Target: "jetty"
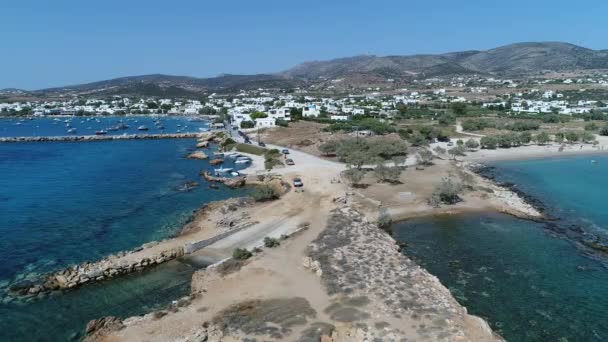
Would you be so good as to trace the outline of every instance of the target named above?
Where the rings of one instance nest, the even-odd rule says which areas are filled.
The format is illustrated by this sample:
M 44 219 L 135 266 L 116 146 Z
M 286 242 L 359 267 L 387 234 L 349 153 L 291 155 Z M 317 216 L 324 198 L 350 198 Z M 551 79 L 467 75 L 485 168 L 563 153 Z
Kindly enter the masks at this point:
M 67 136 L 33 136 L 11 137 L 0 137 L 0 143 L 10 143 L 33 142 L 92 142 L 97 141 L 120 140 L 168 139 L 184 139 L 199 138 L 205 136 L 204 133 L 174 133 L 172 134 L 141 134 L 119 135 L 89 135 L 73 136 L 75 135 Z

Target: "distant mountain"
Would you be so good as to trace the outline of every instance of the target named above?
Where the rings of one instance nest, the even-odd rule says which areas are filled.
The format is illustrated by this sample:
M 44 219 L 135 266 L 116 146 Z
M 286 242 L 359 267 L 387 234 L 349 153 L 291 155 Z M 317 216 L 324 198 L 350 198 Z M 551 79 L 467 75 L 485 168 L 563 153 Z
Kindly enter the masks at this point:
M 443 76 L 459 74 L 490 74 L 494 73 L 509 74 L 519 74 L 534 73 L 542 71 L 554 71 L 584 69 L 601 69 L 608 68 L 608 50 L 593 50 L 566 43 L 554 42 L 541 42 L 539 43 L 519 43 L 505 46 L 485 51 L 470 51 L 431 55 L 395 56 L 378 57 L 368 55 L 337 59 L 326 61 L 306 62 L 286 71 L 280 74 L 290 77 L 304 79 L 313 79 L 321 77 L 334 78 L 347 77 L 353 74 L 365 73 L 371 76 L 383 75 L 404 76 Z
M 376 81 L 384 81 L 388 78 L 404 79 L 473 74 L 521 75 L 546 71 L 556 71 L 594 69 L 608 69 L 608 50 L 593 50 L 571 44 L 558 42 L 530 42 L 513 44 L 484 51 L 466 51 L 432 55 L 384 56 L 365 55 L 322 61 L 305 62 L 288 70 L 272 74 L 242 75 L 233 75 L 227 74 L 210 78 L 202 78 L 156 74 L 125 77 L 78 85 L 40 90 L 34 93 L 42 94 L 55 93 L 90 93 L 171 97 L 189 97 L 198 96 L 203 92 L 231 92 L 261 88 L 294 88 L 328 80 L 343 79 L 345 85 L 359 85 L 372 83 Z M 6 91 L 20 91 L 11 89 Z
M 209 91 L 218 92 L 230 92 L 245 89 L 270 88 L 290 88 L 302 83 L 298 80 L 285 78 L 284 76 L 263 74 L 255 75 L 232 75 L 226 74 L 221 76 L 209 78 L 202 78 L 156 74 L 124 77 L 77 85 L 62 87 L 43 89 L 35 92 L 44 94 L 61 93 L 98 93 L 106 95 L 132 95 L 165 97 L 187 97 L 200 96 L 201 92 Z

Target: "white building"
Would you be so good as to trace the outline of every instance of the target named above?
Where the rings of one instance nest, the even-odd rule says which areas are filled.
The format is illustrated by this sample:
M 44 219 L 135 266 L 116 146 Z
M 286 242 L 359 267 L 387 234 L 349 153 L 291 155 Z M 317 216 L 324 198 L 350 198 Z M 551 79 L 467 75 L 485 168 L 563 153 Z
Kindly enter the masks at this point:
M 338 121 L 347 121 L 349 119 L 348 115 L 331 115 L 330 118 L 331 120 Z
M 266 128 L 275 127 L 276 125 L 276 121 L 274 118 L 268 117 L 266 118 L 259 118 L 255 120 L 255 127 L 258 128 Z
M 291 121 L 291 109 L 289 108 L 283 107 L 285 108 L 276 109 L 272 109 L 267 112 L 269 118 L 278 119 L 280 119 L 286 121 Z
M 318 117 L 320 114 L 320 109 L 317 105 L 313 104 L 311 105 L 307 105 L 304 107 L 302 112 L 303 116 L 308 117 Z

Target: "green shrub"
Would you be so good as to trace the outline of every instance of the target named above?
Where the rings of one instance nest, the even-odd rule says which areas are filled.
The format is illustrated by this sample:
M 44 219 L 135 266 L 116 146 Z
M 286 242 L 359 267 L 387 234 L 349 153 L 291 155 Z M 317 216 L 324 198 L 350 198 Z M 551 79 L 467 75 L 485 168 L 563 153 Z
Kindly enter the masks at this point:
M 479 147 L 479 143 L 474 139 L 470 138 L 472 139 L 468 139 L 465 143 L 466 148 L 471 149 L 477 149 Z
M 240 125 L 240 128 L 244 129 L 251 128 L 255 127 L 255 123 L 252 121 L 242 121 Z
M 393 222 L 392 218 L 385 208 L 380 213 L 378 217 L 377 223 L 378 227 L 384 230 L 386 230 L 391 226 Z
M 594 131 L 598 129 L 599 128 L 596 123 L 591 122 L 593 123 L 586 124 L 584 127 L 585 130 L 588 131 Z
M 264 246 L 268 248 L 271 248 L 278 247 L 280 244 L 279 240 L 269 237 L 265 237 L 264 240 Z
M 233 258 L 236 260 L 245 260 L 250 258 L 251 256 L 252 258 L 252 254 L 249 250 L 242 248 L 236 248 L 233 252 Z
M 429 203 L 434 206 L 438 206 L 442 203 L 447 204 L 453 204 L 457 203 L 461 200 L 459 195 L 463 189 L 463 185 L 459 182 L 456 181 L 451 178 L 443 178 L 440 184 L 437 185 L 430 199 L 429 198 Z
M 251 196 L 255 201 L 260 202 L 273 200 L 278 199 L 279 195 L 275 190 L 274 188 L 268 185 L 260 185 L 255 188 L 251 194 Z

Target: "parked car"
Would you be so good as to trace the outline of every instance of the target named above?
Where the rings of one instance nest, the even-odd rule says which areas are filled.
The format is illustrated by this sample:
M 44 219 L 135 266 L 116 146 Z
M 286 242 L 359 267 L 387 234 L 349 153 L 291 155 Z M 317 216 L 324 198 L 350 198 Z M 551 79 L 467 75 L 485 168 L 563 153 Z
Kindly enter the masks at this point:
M 281 152 L 281 153 L 286 154 L 290 154 L 289 150 L 287 149 L 283 149 Z
M 261 147 L 265 147 L 266 146 L 265 143 L 260 141 L 259 143 L 258 141 L 258 145 Z
M 291 159 L 286 159 L 285 161 L 287 165 L 295 165 L 295 162 Z
M 294 177 L 293 182 L 294 187 L 303 187 L 303 183 L 301 179 L 299 178 L 295 178 Z
M 451 142 L 451 141 L 447 143 L 447 146 L 453 146 L 454 145 L 453 142 Z

